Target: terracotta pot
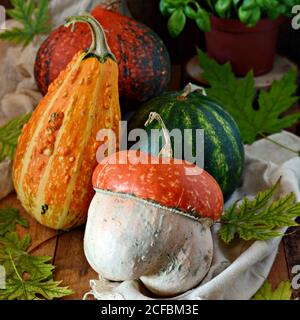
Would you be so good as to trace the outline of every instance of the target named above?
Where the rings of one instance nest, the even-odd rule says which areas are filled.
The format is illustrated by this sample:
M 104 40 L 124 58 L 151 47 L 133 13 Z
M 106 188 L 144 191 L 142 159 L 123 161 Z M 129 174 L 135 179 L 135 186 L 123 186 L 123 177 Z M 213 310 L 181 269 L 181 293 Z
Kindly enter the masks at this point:
M 239 21 L 234 19 L 223 19 L 212 16 L 211 21 L 212 28 L 211 31 L 205 34 L 208 55 L 222 64 L 229 62 L 231 63 L 233 70 L 237 76 L 244 76 L 251 68 L 256 76 L 261 75 L 268 72 L 272 69 L 274 60 L 279 28 L 284 19 L 280 18 L 274 21 L 267 19 L 260 20 L 255 27 L 248 27 Z

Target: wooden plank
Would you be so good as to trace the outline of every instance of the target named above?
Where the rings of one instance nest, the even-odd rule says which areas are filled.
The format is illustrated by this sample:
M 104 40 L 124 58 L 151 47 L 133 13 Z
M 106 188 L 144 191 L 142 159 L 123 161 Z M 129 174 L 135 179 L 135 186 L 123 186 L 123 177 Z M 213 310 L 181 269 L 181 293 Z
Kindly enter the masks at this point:
M 280 282 L 284 281 L 289 280 L 289 274 L 285 255 L 285 251 L 283 242 L 281 242 L 279 246 L 277 256 L 275 261 L 269 274 L 268 279 L 272 285 L 273 289 L 274 289 L 278 286 Z
M 82 299 L 84 293 L 90 291 L 89 280 L 94 279 L 98 279 L 98 275 L 89 265 L 84 255 L 83 247 L 84 225 L 67 233 L 60 235 L 58 243 L 54 262 L 56 266 L 55 279 L 64 279 L 64 284 L 69 286 L 74 292 L 74 294 L 64 298 L 67 299 Z
M 296 275 L 291 273 L 294 266 L 299 265 L 300 265 L 300 228 L 296 227 L 288 229 L 289 236 L 285 237 L 283 241 L 284 241 L 285 250 L 288 269 L 289 274 L 291 280 Z M 294 290 L 294 298 L 300 298 L 300 289 L 296 290 Z M 297 219 L 298 223 L 300 223 L 300 218 Z

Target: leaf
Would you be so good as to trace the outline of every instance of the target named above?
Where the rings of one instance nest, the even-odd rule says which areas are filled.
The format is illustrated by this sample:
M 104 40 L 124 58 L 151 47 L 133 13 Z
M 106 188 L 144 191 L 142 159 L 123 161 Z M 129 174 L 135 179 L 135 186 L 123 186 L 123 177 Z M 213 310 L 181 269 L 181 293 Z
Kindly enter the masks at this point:
M 198 18 L 196 19 L 196 23 L 197 25 L 202 31 L 207 32 L 211 31 L 210 17 L 208 13 L 204 10 L 200 8 L 198 12 Z
M 183 11 L 183 9 L 176 9 L 172 14 L 168 22 L 168 29 L 171 36 L 172 37 L 177 37 L 183 30 L 185 26 L 186 22 L 186 17 Z
M 292 290 L 290 281 L 284 281 L 280 283 L 276 289 L 276 290 L 272 291 L 272 287 L 270 283 L 271 282 L 265 281 L 263 285 L 258 291 L 252 298 L 252 300 L 291 300 L 292 294 Z
M 60 298 L 73 293 L 74 292 L 66 287 L 60 287 L 61 281 L 54 281 L 53 279 L 43 282 L 33 281 L 29 280 L 25 281 L 17 278 L 14 278 L 7 281 L 5 290 L 0 290 L 0 300 L 38 300 L 42 297 L 48 300 L 52 300 L 55 298 Z
M 259 136 L 278 132 L 296 123 L 300 118 L 299 112 L 287 116 L 283 116 L 284 112 L 288 110 L 298 99 L 294 95 L 297 89 L 296 82 L 297 75 L 296 70 L 292 70 L 279 81 L 274 81 L 269 91 L 260 90 L 258 101 L 259 105 L 257 110 L 254 109 L 254 99 L 256 92 L 253 73 L 250 71 L 244 78 L 237 80 L 234 75 L 230 64 L 219 65 L 216 61 L 208 57 L 205 53 L 198 49 L 198 54 L 203 73 L 204 79 L 208 81 L 210 86 L 206 91 L 209 96 L 217 101 L 228 111 L 238 124 L 242 137 L 245 143 L 252 143 Z
M 24 227 L 27 227 L 28 225 L 26 220 L 20 217 L 19 212 L 17 209 L 11 208 L 0 208 L 0 236 L 2 236 L 6 233 L 15 229 L 16 224 L 19 224 Z
M 30 235 L 26 235 L 21 239 L 19 238 L 16 232 L 8 232 L 4 237 L 0 237 L 0 265 L 3 265 L 6 271 L 6 277 L 9 278 L 9 276 L 13 275 L 15 271 L 13 266 L 11 262 L 11 258 L 16 263 L 19 263 L 23 257 L 23 256 L 27 254 L 26 250 L 28 249 L 31 243 Z
M 232 2 L 230 1 L 232 0 L 217 0 L 216 4 L 215 5 L 215 9 L 218 14 L 220 17 L 225 18 L 226 15 L 225 14 L 230 8 Z
M 241 239 L 248 240 L 265 240 L 284 235 L 277 229 L 282 227 L 297 226 L 299 225 L 294 221 L 294 218 L 300 215 L 300 203 L 295 203 L 295 196 L 293 193 L 283 196 L 276 200 L 271 200 L 278 188 L 280 182 L 278 181 L 272 188 L 258 193 L 254 199 L 250 200 L 246 197 L 244 198 L 239 206 L 235 203 L 227 209 L 221 218 L 221 223 L 222 225 L 219 231 L 219 235 L 224 242 L 229 243 L 237 234 Z
M 14 155 L 17 145 L 19 136 L 20 136 L 22 129 L 22 128 L 28 121 L 31 116 L 31 113 L 15 118 L 1 127 L 0 128 L 0 161 L 4 159 L 5 157 L 9 157 L 12 161 L 14 156 Z
M 49 23 L 49 19 L 48 0 L 42 0 L 38 1 L 30 0 L 25 1 L 23 0 L 11 0 L 11 4 L 13 5 L 13 9 L 7 10 L 7 14 L 13 19 L 23 24 L 23 28 L 15 28 L 6 31 L 0 34 L 0 39 L 14 42 L 26 46 L 33 40 L 36 35 L 41 34 L 45 34 L 51 30 L 51 26 Z
M 2 237 L 0 237 L 0 245 L 4 246 L 3 247 L 17 250 L 24 251 L 28 250 L 29 246 L 30 248 L 31 240 L 31 239 L 28 233 L 21 239 L 19 237 L 17 233 L 15 232 L 9 232 Z M 1 246 L 0 249 L 1 251 Z
M 0 265 L 4 266 L 6 275 L 6 289 L 0 289 L 0 299 L 6 299 L 11 300 L 18 299 L 20 300 L 27 299 L 31 300 L 44 298 L 49 300 L 62 297 L 73 293 L 73 291 L 65 287 L 60 287 L 61 282 L 53 280 L 53 273 L 55 266 L 50 263 L 51 257 L 43 256 L 32 256 L 27 252 L 32 241 L 28 233 L 21 239 L 15 231 L 15 227 L 17 223 L 23 226 L 27 226 L 27 222 L 20 217 L 17 209 L 10 208 L 0 209 L 0 227 L 3 233 L 0 236 Z
M 52 264 L 48 263 L 51 259 L 51 257 L 45 256 L 33 256 L 26 254 L 24 254 L 18 262 L 18 267 L 17 267 L 20 274 L 24 274 L 25 272 L 30 276 L 30 280 L 39 281 L 46 280 L 52 277 L 52 273 L 55 268 Z
M 259 110 L 263 115 L 259 117 L 255 117 L 256 125 L 260 132 L 267 133 L 272 133 L 277 132 L 286 127 L 290 126 L 296 122 L 299 118 L 299 113 L 291 116 L 279 119 L 281 118 L 278 117 L 296 102 L 298 98 L 293 96 L 297 89 L 296 81 L 297 77 L 297 73 L 296 70 L 292 70 L 281 79 L 283 80 L 275 81 L 274 82 L 270 90 L 271 91 L 261 91 L 259 97 Z

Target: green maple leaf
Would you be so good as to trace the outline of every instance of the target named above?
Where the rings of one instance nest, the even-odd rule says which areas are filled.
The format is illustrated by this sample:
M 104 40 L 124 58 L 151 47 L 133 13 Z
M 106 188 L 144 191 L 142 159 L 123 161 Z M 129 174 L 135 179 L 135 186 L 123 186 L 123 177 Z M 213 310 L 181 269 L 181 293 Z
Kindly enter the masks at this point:
M 41 0 L 37 2 L 34 0 L 11 0 L 11 4 L 13 5 L 13 9 L 7 10 L 7 14 L 13 19 L 23 24 L 23 28 L 15 28 L 6 31 L 0 34 L 0 39 L 14 42 L 20 44 L 27 45 L 33 40 L 36 35 L 40 34 L 44 34 L 51 30 L 51 26 L 49 23 L 49 19 L 48 0 Z
M 60 298 L 73 293 L 73 291 L 65 287 L 60 287 L 61 282 L 53 280 L 53 273 L 55 266 L 50 263 L 51 257 L 43 256 L 32 256 L 27 252 L 32 241 L 28 233 L 21 239 L 15 231 L 15 227 L 17 223 L 23 226 L 27 226 L 27 222 L 20 218 L 18 210 L 11 208 L 0 209 L 0 226 L 3 233 L 0 237 L 0 265 L 4 266 L 6 275 L 6 289 L 0 289 L 0 299 L 6 299 L 10 300 L 19 299 L 19 300 L 26 299 L 30 300 L 43 298 L 48 299 Z
M 265 281 L 263 285 L 253 297 L 252 300 L 290 300 L 292 296 L 292 290 L 290 281 L 284 281 L 279 284 L 277 288 L 273 292 L 272 288 L 271 283 L 267 281 Z
M 277 229 L 281 227 L 298 226 L 298 223 L 294 221 L 295 217 L 300 216 L 300 203 L 295 203 L 295 196 L 293 193 L 283 196 L 276 200 L 272 200 L 272 198 L 278 189 L 280 182 L 279 180 L 272 188 L 258 193 L 254 199 L 250 201 L 246 196 L 242 201 L 240 206 L 235 203 L 225 211 L 221 219 L 221 223 L 222 225 L 219 231 L 219 235 L 224 242 L 229 243 L 237 234 L 241 239 L 248 240 L 265 240 L 284 235 Z
M 32 281 L 40 281 L 45 280 L 52 276 L 52 273 L 55 268 L 52 264 L 48 263 L 51 259 L 51 257 L 45 256 L 32 256 L 28 254 L 24 254 L 18 262 L 18 272 L 21 274 L 27 273 L 30 277 L 31 282 Z
M 17 233 L 15 232 L 9 232 L 3 236 L 0 237 L 0 251 L 2 247 L 3 248 L 8 248 L 17 250 L 22 251 L 27 251 L 30 246 L 31 242 L 31 239 L 29 235 L 27 233 L 21 240 L 19 237 Z
M 28 225 L 26 220 L 20 217 L 19 212 L 17 209 L 9 208 L 0 208 L 0 236 L 2 236 L 9 231 L 11 231 L 15 229 L 16 224 L 19 224 L 24 227 L 27 227 Z
M 220 66 L 216 61 L 208 57 L 205 53 L 198 49 L 198 54 L 203 73 L 204 79 L 208 81 L 210 87 L 206 90 L 209 97 L 213 98 L 217 101 L 228 111 L 238 124 L 242 137 L 245 143 L 253 143 L 257 137 L 278 132 L 296 123 L 300 118 L 299 112 L 286 116 L 282 115 L 299 99 L 294 96 L 297 89 L 296 81 L 297 77 L 297 73 L 294 69 L 289 72 L 279 81 L 274 81 L 269 91 L 260 90 L 258 97 L 258 106 L 257 111 L 254 107 L 254 100 L 256 92 L 253 73 L 249 72 L 245 77 L 239 80 L 236 79 L 229 63 Z
M 0 248 L 0 264 L 3 265 L 6 271 L 6 288 L 1 290 L 0 291 L 0 300 L 3 299 L 11 300 L 15 299 L 24 300 L 22 299 L 30 300 L 43 298 L 48 299 L 60 298 L 66 295 L 70 295 L 74 292 L 66 287 L 61 287 L 59 286 L 61 282 L 53 280 L 53 271 L 55 267 L 48 262 L 52 257 L 38 256 L 31 256 L 25 251 L 19 249 L 28 245 L 28 238 L 23 238 L 17 244 L 15 241 L 9 242 L 10 246 L 14 245 L 14 248 L 10 247 L 4 247 Z
M 12 161 L 13 160 L 14 154 L 18 143 L 18 139 L 21 133 L 23 127 L 28 121 L 31 116 L 31 113 L 15 118 L 6 124 L 0 127 L 0 161 L 4 159 L 5 157 L 9 157 Z
M 61 281 L 55 281 L 51 279 L 47 281 L 41 282 L 34 280 L 27 280 L 25 281 L 20 278 L 15 277 L 8 280 L 6 284 L 6 290 L 0 290 L 0 300 L 38 300 L 42 298 L 49 300 L 56 298 L 60 298 L 72 294 L 72 290 L 65 287 L 60 287 Z
M 21 260 L 24 255 L 26 255 L 26 251 L 29 247 L 31 243 L 30 235 L 26 235 L 21 239 L 19 238 L 16 232 L 9 232 L 4 236 L 0 238 L 0 265 L 4 266 L 6 273 L 6 277 L 13 275 L 14 271 L 13 265 L 11 263 L 11 257 L 17 264 Z

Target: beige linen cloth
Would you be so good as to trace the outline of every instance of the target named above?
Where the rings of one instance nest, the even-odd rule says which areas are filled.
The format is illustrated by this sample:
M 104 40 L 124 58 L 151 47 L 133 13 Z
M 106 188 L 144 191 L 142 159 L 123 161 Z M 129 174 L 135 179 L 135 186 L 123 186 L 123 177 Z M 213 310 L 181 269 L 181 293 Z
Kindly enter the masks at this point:
M 217 225 L 213 230 L 215 240 L 214 259 L 212 266 L 206 278 L 198 287 L 174 299 L 249 299 L 261 285 L 267 276 L 275 258 L 280 238 L 269 241 L 257 241 L 253 243 L 246 243 L 242 241 L 226 246 L 219 241 L 216 234 L 217 230 Z M 31 111 L 35 108 L 41 98 L 34 80 L 33 71 L 35 56 L 42 39 L 37 39 L 34 43 L 24 49 L 5 42 L 0 42 L 0 125 L 17 116 Z M 227 204 L 241 198 L 245 195 L 254 195 L 257 191 L 265 189 L 275 183 L 280 176 L 282 176 L 282 193 L 294 192 L 300 202 L 299 182 L 300 178 L 300 159 L 293 154 L 265 140 L 261 140 L 250 146 L 246 146 L 246 167 L 242 186 L 236 191 Z M 99 299 L 111 298 L 118 299 L 148 299 L 139 290 L 138 282 L 131 281 L 113 285 L 105 281 L 97 280 L 91 280 L 92 295 Z M 52 0 L 50 4 L 52 17 L 55 25 L 61 24 L 66 16 L 77 13 L 81 10 L 88 10 L 100 1 L 86 0 L 78 2 L 72 0 L 60 1 Z M 13 190 L 11 179 L 11 162 L 8 158 L 0 163 L 0 200 Z M 272 136 L 272 138 L 297 150 L 300 150 L 300 139 L 294 135 L 286 132 Z M 16 22 L 8 21 L 8 27 L 16 26 Z

